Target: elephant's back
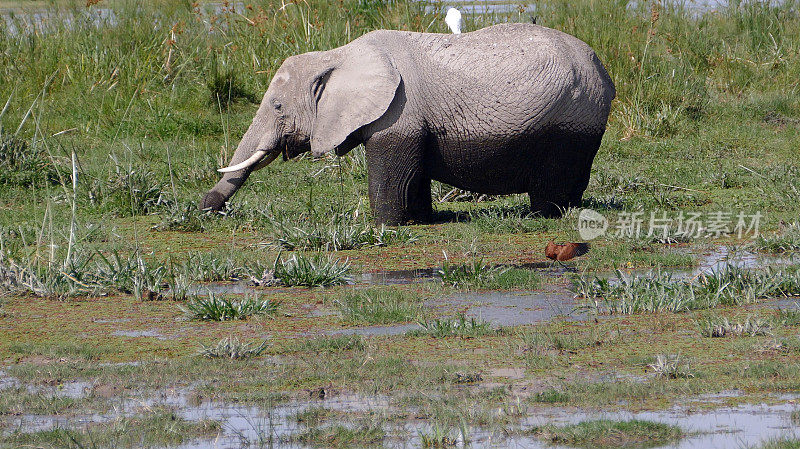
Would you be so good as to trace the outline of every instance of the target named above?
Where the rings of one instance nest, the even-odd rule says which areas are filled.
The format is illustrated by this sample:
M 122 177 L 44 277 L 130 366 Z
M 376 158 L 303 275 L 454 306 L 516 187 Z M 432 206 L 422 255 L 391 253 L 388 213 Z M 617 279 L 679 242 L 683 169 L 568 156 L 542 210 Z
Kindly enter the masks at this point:
M 550 125 L 564 127 L 583 126 L 604 128 L 614 91 L 613 83 L 592 49 L 579 39 L 560 31 L 532 24 L 499 24 L 469 33 L 459 34 L 419 33 L 396 31 L 380 31 L 369 33 L 389 46 L 398 45 L 391 52 L 402 73 L 410 70 L 402 65 L 410 65 L 417 76 L 407 88 L 420 88 L 420 97 L 449 102 L 446 113 L 466 120 L 487 120 L 483 127 L 487 133 L 505 132 L 512 128 L 518 131 Z M 431 109 L 430 114 L 442 113 L 438 106 Z

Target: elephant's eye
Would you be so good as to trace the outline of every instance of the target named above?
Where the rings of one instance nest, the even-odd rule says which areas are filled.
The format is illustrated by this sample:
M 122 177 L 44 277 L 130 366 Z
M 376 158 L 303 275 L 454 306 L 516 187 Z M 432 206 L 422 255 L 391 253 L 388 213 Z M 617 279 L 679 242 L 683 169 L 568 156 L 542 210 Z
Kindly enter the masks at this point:
M 274 99 L 272 100 L 272 104 L 275 110 L 277 111 L 281 111 L 282 109 L 282 105 L 278 100 Z

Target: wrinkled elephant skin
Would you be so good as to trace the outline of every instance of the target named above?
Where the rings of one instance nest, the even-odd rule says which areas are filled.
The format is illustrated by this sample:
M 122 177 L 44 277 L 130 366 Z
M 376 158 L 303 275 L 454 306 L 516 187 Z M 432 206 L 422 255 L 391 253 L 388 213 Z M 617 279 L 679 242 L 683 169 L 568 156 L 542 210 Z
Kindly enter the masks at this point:
M 307 53 L 287 58 L 274 76 L 255 117 L 232 158 L 229 170 L 201 202 L 201 207 L 218 210 L 240 188 L 251 172 L 265 165 L 281 152 L 289 158 L 310 150 L 316 157 L 332 150 L 343 155 L 362 142 L 366 149 L 370 202 L 377 222 L 391 224 L 428 221 L 432 213 L 430 185 L 432 179 L 478 193 L 497 194 L 529 193 L 532 211 L 556 217 L 563 209 L 579 203 L 589 181 L 590 169 L 605 130 L 615 87 L 593 50 L 581 41 L 565 33 L 532 24 L 503 24 L 464 34 L 440 34 L 379 30 L 365 35 L 344 46 L 328 51 Z

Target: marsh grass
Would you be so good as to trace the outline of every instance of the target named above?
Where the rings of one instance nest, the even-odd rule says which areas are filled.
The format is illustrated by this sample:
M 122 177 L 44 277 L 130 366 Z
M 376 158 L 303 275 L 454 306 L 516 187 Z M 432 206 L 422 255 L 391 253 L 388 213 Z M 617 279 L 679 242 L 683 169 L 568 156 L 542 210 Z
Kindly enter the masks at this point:
M 800 303 L 794 302 L 794 308 L 779 308 L 776 313 L 776 321 L 780 324 L 786 326 L 800 326 Z
M 422 329 L 409 331 L 407 334 L 413 336 L 430 336 L 434 338 L 444 338 L 456 336 L 463 338 L 471 338 L 494 334 L 496 331 L 492 329 L 490 323 L 473 317 L 467 317 L 462 312 L 453 317 L 428 320 L 417 322 Z
M 743 366 L 736 367 L 732 367 L 732 371 L 745 378 L 756 379 L 776 380 L 785 379 L 796 379 L 800 372 L 800 364 L 776 360 L 762 360 L 760 361 L 753 361 L 748 363 Z
M 54 429 L 35 432 L 26 432 L 19 430 L 4 434 L 0 437 L 0 441 L 16 447 L 60 447 L 73 448 L 96 447 L 116 447 L 123 448 L 168 446 L 177 445 L 201 437 L 213 437 L 221 431 L 221 423 L 212 420 L 189 421 L 179 416 L 173 411 L 162 408 L 156 408 L 145 414 L 117 419 L 100 426 L 90 426 L 80 429 L 55 427 Z
M 463 265 L 454 265 L 447 261 L 442 266 L 438 271 L 442 283 L 456 288 L 471 289 L 482 288 L 488 284 L 509 269 L 508 267 L 493 266 L 484 262 L 482 259 L 474 259 Z
M 432 425 L 427 432 L 418 431 L 421 447 L 426 449 L 437 448 L 443 448 L 452 447 L 460 444 L 464 445 L 469 443 L 469 433 L 465 425 L 462 420 L 462 424 L 456 429 L 443 425 L 437 422 Z
M 188 202 L 177 203 L 167 208 L 165 212 L 161 214 L 161 222 L 153 226 L 153 230 L 162 231 L 199 232 L 205 231 L 209 225 L 212 215 L 211 213 L 199 210 L 196 204 Z
M 652 363 L 647 365 L 658 377 L 662 377 L 668 379 L 686 379 L 695 377 L 695 373 L 691 370 L 689 361 L 679 355 L 668 355 L 658 354 Z
M 547 425 L 533 429 L 532 432 L 541 439 L 555 445 L 564 445 L 580 447 L 599 447 L 603 448 L 622 447 L 647 447 L 664 445 L 679 440 L 684 436 L 684 432 L 677 426 L 657 422 L 638 420 L 621 421 L 605 420 L 594 420 L 560 426 L 554 425 Z
M 691 279 L 673 279 L 671 274 L 658 270 L 643 276 L 630 275 L 616 269 L 614 278 L 588 278 L 582 275 L 574 280 L 573 291 L 579 296 L 594 302 L 590 307 L 602 308 L 613 314 L 630 314 L 661 311 L 680 312 L 690 310 L 714 308 L 719 305 L 740 305 L 752 303 L 762 298 L 791 296 L 800 293 L 800 271 L 792 266 L 779 269 L 753 270 L 728 265 L 724 268 L 708 273 L 703 273 Z
M 481 232 L 494 234 L 521 233 L 548 232 L 563 228 L 563 222 L 555 219 L 548 219 L 537 216 L 530 213 L 530 207 L 526 204 L 521 204 L 504 207 L 484 208 L 469 212 L 469 224 Z
M 43 148 L 31 145 L 14 134 L 5 133 L 0 125 L 0 185 L 33 188 L 41 187 L 45 185 L 57 185 L 59 181 L 59 165 L 54 164 Z
M 523 350 L 553 350 L 561 352 L 568 351 L 575 351 L 593 346 L 600 346 L 604 341 L 596 334 L 584 335 L 564 334 L 559 332 L 549 331 L 534 331 L 532 332 L 523 332 L 520 336 Z
M 675 236 L 668 236 L 666 241 L 660 237 L 643 235 L 638 238 L 619 238 L 612 236 L 613 244 L 606 246 L 593 246 L 587 257 L 586 270 L 601 270 L 614 269 L 621 266 L 634 267 L 686 267 L 695 265 L 697 261 L 695 256 L 685 252 L 677 251 L 664 247 L 672 242 Z
M 121 216 L 134 216 L 150 214 L 169 207 L 171 202 L 164 193 L 168 191 L 165 185 L 157 174 L 144 166 L 129 166 L 115 165 L 114 170 L 109 178 L 97 191 L 93 192 L 92 201 L 103 211 L 111 212 Z
M 277 257 L 274 267 L 274 276 L 279 279 L 283 285 L 290 286 L 323 287 L 348 284 L 351 280 L 349 262 L 332 256 L 318 253 L 308 256 L 295 254 L 286 260 Z
M 789 437 L 782 438 L 774 438 L 764 442 L 757 446 L 752 446 L 751 449 L 800 449 L 800 439 L 797 439 Z
M 219 341 L 216 345 L 210 346 L 201 345 L 201 347 L 198 351 L 198 355 L 207 358 L 222 358 L 236 360 L 240 360 L 260 356 L 267 347 L 269 341 L 265 340 L 259 344 L 253 343 L 243 343 L 239 341 L 238 337 L 226 337 Z
M 696 319 L 696 324 L 702 336 L 716 338 L 731 336 L 741 337 L 742 336 L 768 336 L 772 335 L 771 326 L 767 321 L 754 317 L 748 317 L 742 322 L 730 322 L 726 317 L 707 316 Z
M 754 248 L 759 251 L 773 253 L 792 253 L 800 251 L 800 224 L 793 222 L 785 227 L 780 233 L 769 236 L 759 235 L 753 245 Z
M 570 397 L 568 393 L 553 388 L 549 388 L 542 391 L 538 392 L 531 396 L 531 402 L 538 403 L 546 403 L 550 404 L 557 403 L 564 403 L 569 401 Z
M 329 408 L 323 407 L 310 407 L 298 412 L 293 417 L 294 421 L 300 424 L 306 425 L 308 427 L 317 427 L 330 417 L 336 413 Z
M 60 341 L 58 342 L 37 343 L 29 342 L 18 342 L 12 343 L 9 347 L 9 351 L 14 354 L 21 356 L 29 356 L 33 355 L 42 356 L 48 359 L 58 360 L 62 359 L 88 362 L 97 360 L 103 357 L 119 351 L 111 345 L 101 344 L 88 344 L 75 341 Z
M 346 351 L 362 351 L 367 347 L 363 337 L 359 335 L 340 335 L 331 337 L 318 337 L 299 341 L 295 344 L 291 345 L 286 349 L 289 351 L 305 351 L 314 353 L 318 352 L 327 353 L 338 353 Z
M 381 424 L 377 422 L 365 421 L 359 422 L 348 425 L 338 424 L 330 426 L 320 427 L 310 427 L 293 436 L 292 440 L 311 445 L 335 448 L 360 447 L 376 445 L 387 436 Z
M 540 287 L 541 283 L 541 277 L 535 270 L 512 267 L 501 272 L 483 284 L 482 288 L 493 290 L 532 290 Z
M 276 236 L 276 241 L 281 248 L 291 251 L 298 250 L 322 250 L 331 251 L 350 250 L 368 247 L 380 247 L 396 244 L 408 244 L 418 240 L 407 227 L 400 227 L 394 229 L 388 228 L 384 225 L 377 227 L 370 222 L 368 217 L 363 214 L 358 214 L 357 210 L 334 214 L 328 223 L 318 223 L 319 217 L 311 220 L 303 219 L 289 221 L 285 218 L 277 219 L 270 215 L 267 222 Z
M 204 297 L 196 295 L 190 296 L 187 302 L 178 306 L 189 318 L 197 320 L 212 321 L 243 320 L 255 316 L 261 316 L 274 315 L 280 306 L 279 302 L 258 296 L 245 296 L 239 299 L 231 299 L 208 292 L 208 296 Z
M 423 305 L 420 297 L 411 292 L 397 289 L 374 289 L 348 291 L 333 302 L 346 322 L 354 324 L 383 324 L 407 322 L 419 319 L 423 312 Z
M 0 416 L 17 415 L 25 413 L 48 415 L 60 415 L 69 413 L 81 408 L 81 401 L 77 399 L 63 396 L 56 396 L 43 393 L 29 391 L 26 387 L 12 387 L 3 390 L 3 394 L 0 397 Z
M 600 346 L 603 342 L 599 335 L 593 332 L 589 335 L 564 334 L 551 331 L 535 331 L 531 332 L 522 332 L 519 343 L 515 350 L 521 350 L 523 360 L 528 368 L 534 370 L 544 370 L 549 369 L 565 361 L 565 355 L 573 354 L 580 350 L 594 346 Z

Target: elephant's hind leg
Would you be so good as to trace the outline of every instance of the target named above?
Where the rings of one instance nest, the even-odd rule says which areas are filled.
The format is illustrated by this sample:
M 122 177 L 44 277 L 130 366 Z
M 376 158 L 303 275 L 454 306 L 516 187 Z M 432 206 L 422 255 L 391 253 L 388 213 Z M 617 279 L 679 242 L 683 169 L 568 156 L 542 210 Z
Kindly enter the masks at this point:
M 570 207 L 581 207 L 583 194 L 588 186 L 590 179 L 591 169 L 594 159 L 601 144 L 603 133 L 598 135 L 592 135 L 581 139 L 584 143 L 582 147 L 586 153 L 585 158 L 579 168 L 579 172 L 577 176 L 578 181 L 573 188 L 570 198 Z
M 536 143 L 536 151 L 540 158 L 540 165 L 533 175 L 530 184 L 529 192 L 532 213 L 539 214 L 545 217 L 560 217 L 567 208 L 580 206 L 583 193 L 588 185 L 592 161 L 597 151 L 602 134 L 599 136 L 568 132 L 557 132 L 550 134 Z
M 410 151 L 406 148 L 394 148 L 403 144 L 391 143 L 382 147 L 379 142 L 369 142 L 366 150 L 367 160 L 370 203 L 377 223 L 395 225 L 411 222 L 422 223 L 430 221 L 432 216 L 431 189 L 431 180 L 425 173 L 422 162 L 422 147 L 415 148 Z

